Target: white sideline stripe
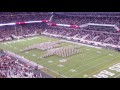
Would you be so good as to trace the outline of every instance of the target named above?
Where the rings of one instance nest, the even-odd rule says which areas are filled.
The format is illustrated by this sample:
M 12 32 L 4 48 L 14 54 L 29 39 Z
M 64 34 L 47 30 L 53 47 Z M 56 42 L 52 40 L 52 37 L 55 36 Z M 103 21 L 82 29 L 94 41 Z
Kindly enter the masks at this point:
M 55 78 L 56 77 L 44 71 L 41 72 L 43 72 Z
M 52 72 L 59 74 L 57 72 L 53 71 Z M 62 75 L 60 76 L 67 77 L 63 75 Z M 8 42 L 11 43 L 13 42 Z M 22 39 L 21 41 L 23 41 Z M 23 58 L 24 58 L 24 57 L 23 56 Z
M 21 56 L 9 51 L 5 52 L 9 55 L 13 56 L 17 56 L 15 57 L 22 61 L 29 64 L 29 65 L 34 66 L 38 66 L 39 68 L 43 68 L 43 66 L 38 64 L 37 63 L 25 58 L 23 57 L 25 56 Z M 21 60 L 21 58 L 22 58 L 22 59 Z

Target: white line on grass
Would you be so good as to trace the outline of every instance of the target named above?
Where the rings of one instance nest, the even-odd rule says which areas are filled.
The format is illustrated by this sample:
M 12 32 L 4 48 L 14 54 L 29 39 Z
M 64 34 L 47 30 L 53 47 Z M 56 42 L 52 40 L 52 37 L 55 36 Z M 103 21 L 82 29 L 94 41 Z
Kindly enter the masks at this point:
M 96 66 L 96 67 L 100 65 L 98 64 L 94 66 L 82 71 L 79 73 L 75 75 L 71 76 L 72 77 L 77 75 L 81 73 L 82 72 L 86 71 Z M 119 54 L 118 56 L 114 58 L 111 60 L 104 61 L 107 62 L 114 60 L 114 59 L 119 57 Z M 103 63 L 104 62 L 100 63 L 103 64 Z M 105 67 L 104 66 L 104 68 L 105 68 Z
M 49 67 L 51 66 L 51 67 L 53 66 L 60 63 L 56 63 L 54 62 L 55 64 L 49 65 Z M 43 63 L 44 64 L 48 62 Z M 89 54 L 86 54 L 89 55 Z M 71 64 L 70 64 L 72 66 Z M 60 70 L 62 70 L 60 69 Z M 85 47 L 84 47 L 85 48 Z M 88 53 L 89 53 L 89 52 Z M 57 60 L 57 59 L 56 60 Z M 44 61 L 43 61 L 44 62 Z M 70 62 L 70 61 L 69 62 Z M 72 61 L 71 61 L 72 62 Z M 81 63 L 81 62 L 80 63 Z M 74 64 L 75 65 L 75 64 Z M 57 71 L 58 71 L 58 70 Z
M 30 52 L 26 52 L 24 53 L 28 53 Z
M 102 53 L 100 51 L 96 51 L 98 53 Z
M 91 49 L 86 49 L 88 51 Z
M 32 54 L 32 56 L 36 56 L 36 54 Z
M 113 54 L 108 54 L 109 56 L 113 56 Z
M 54 61 L 50 60 L 47 62 L 51 63 Z
M 101 71 L 110 66 L 114 64 L 112 63 L 113 64 L 106 65 L 106 66 L 101 68 L 96 71 L 91 73 L 90 76 L 101 70 Z M 116 62 L 113 63 L 116 64 Z M 115 59 L 115 58 L 114 57 L 114 59 Z
M 101 63 L 97 64 L 92 67 L 90 67 L 81 71 L 82 72 L 77 73 L 72 76 L 70 76 L 70 78 L 78 75 L 78 74 L 82 74 L 81 73 L 93 68 L 103 64 L 107 62 L 109 62 L 109 60 L 108 60 L 106 61 L 105 61 Z M 78 67 L 77 69 L 79 69 Z
M 60 67 L 64 67 L 65 66 L 61 64 L 57 65 Z
M 46 60 L 42 60 L 38 59 L 40 63 L 44 64 L 47 63 L 49 63 L 44 61 Z M 55 60 L 57 60 L 56 58 Z M 53 63 L 55 63 L 54 61 Z M 38 58 L 39 58 L 39 57 L 38 56 Z
M 93 58 L 90 58 L 89 61 L 92 60 L 90 63 L 85 64 L 80 66 L 81 67 L 85 65 L 88 65 L 93 62 L 93 63 L 98 60 L 93 60 L 94 58 L 97 58 L 97 57 L 93 57 Z M 70 67 L 75 66 L 81 63 L 82 62 L 76 64 L 72 64 L 67 67 L 63 69 L 58 70 L 61 71 L 65 69 Z M 102 55 L 98 55 L 98 57 L 99 57 L 103 56 Z M 107 52 L 106 55 L 108 54 Z
M 88 65 L 97 61 L 99 61 L 99 59 L 95 60 L 92 59 L 96 58 L 98 57 L 95 57 L 88 60 L 93 60 L 89 63 L 87 63 L 76 68 L 74 69 L 76 69 L 86 66 L 84 65 Z M 73 65 L 71 66 L 75 66 L 79 64 L 80 63 Z M 63 74 L 68 73 L 70 73 L 68 72 L 70 71 L 66 72 Z M 101 55 L 98 55 L 99 58 Z M 107 52 L 106 54 L 108 54 Z M 102 58 L 104 58 L 103 56 Z M 101 58 L 100 57 L 100 59 L 101 59 Z M 68 67 L 67 66 L 67 68 L 68 68 Z
M 74 69 L 70 69 L 71 72 L 78 72 Z

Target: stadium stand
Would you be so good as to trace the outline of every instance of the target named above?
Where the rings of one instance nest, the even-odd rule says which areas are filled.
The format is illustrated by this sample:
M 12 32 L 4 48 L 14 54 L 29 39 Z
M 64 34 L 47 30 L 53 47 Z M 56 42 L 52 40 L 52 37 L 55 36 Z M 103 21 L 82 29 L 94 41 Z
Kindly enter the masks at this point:
M 33 67 L 29 65 L 26 63 L 22 62 L 19 60 L 15 58 L 10 56 L 3 51 L 5 50 L 0 50 L 0 78 L 50 78 L 50 76 L 44 73 L 37 69 L 35 68 L 37 67 Z
M 82 28 L 77 28 L 79 29 L 74 28 L 70 28 L 54 26 L 49 26 L 49 24 L 47 24 L 43 22 L 44 23 L 36 23 L 20 25 L 10 26 L 6 26 L 0 27 L 0 41 L 12 40 L 18 38 L 18 37 L 23 38 L 36 35 L 37 35 L 42 32 L 49 34 L 60 35 L 62 36 L 59 38 L 66 39 L 65 37 L 67 37 L 71 38 L 66 40 L 77 41 L 73 38 L 78 38 L 77 42 L 89 44 L 93 45 L 92 43 L 84 42 L 81 41 L 83 40 L 92 41 L 102 43 L 119 46 L 120 44 L 120 33 L 113 28 L 114 27 L 100 26 L 89 26 Z M 119 22 L 120 17 L 120 13 L 98 13 L 100 14 L 94 13 L 79 13 L 75 12 L 71 14 L 70 12 L 68 13 L 55 13 L 51 14 L 51 12 L 0 12 L 0 23 L 5 23 L 18 22 L 41 20 L 52 20 L 49 22 L 52 22 L 60 24 L 79 25 L 80 26 L 83 24 L 89 23 L 108 24 L 117 25 L 119 28 L 120 26 L 120 20 Z M 25 67 L 27 66 L 22 62 L 18 62 L 20 61 L 8 55 L 3 51 L 5 50 L 0 50 L 0 78 L 17 78 L 15 77 L 22 78 L 44 78 L 43 74 L 39 71 L 40 72 L 36 74 L 33 67 L 29 66 Z M 114 49 L 117 49 L 119 52 L 119 48 L 118 47 Z M 47 77 L 50 77 L 48 76 L 44 75 Z M 50 16 L 53 15 L 53 17 Z
M 35 12 L 1 12 L 0 15 L 0 23 L 8 23 L 12 22 L 23 21 L 36 20 L 42 20 L 47 19 L 48 20 L 51 14 L 49 13 L 41 13 L 37 12 L 39 13 Z
M 119 14 L 120 14 L 120 13 L 109 13 L 110 12 L 106 13 L 97 13 L 93 12 L 95 13 L 89 12 L 85 12 L 87 13 L 81 12 L 83 13 L 77 13 L 77 11 L 75 15 L 75 13 L 71 15 L 71 13 L 55 13 L 53 19 L 52 20 L 57 23 L 72 24 L 77 25 L 81 25 L 87 23 L 93 23 L 108 24 L 115 24 L 119 26 L 120 26 L 119 18 L 120 18 Z

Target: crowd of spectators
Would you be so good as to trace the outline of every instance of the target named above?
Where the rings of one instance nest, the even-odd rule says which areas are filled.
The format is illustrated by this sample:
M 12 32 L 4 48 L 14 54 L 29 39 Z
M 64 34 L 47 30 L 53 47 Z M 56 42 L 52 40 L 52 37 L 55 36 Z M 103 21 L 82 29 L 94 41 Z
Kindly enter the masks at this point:
M 91 15 L 88 14 L 90 13 L 86 14 L 88 15 L 90 16 L 85 16 L 87 15 L 85 14 L 86 15 L 76 15 L 78 16 L 74 15 L 70 16 L 70 15 L 59 14 L 55 14 L 52 20 L 54 22 L 58 23 L 69 24 L 80 25 L 88 23 L 92 23 L 107 24 L 113 24 L 118 26 L 119 28 L 120 26 L 120 20 L 119 22 L 120 17 L 116 17 L 112 16 L 111 17 L 107 16 L 109 17 L 105 16 L 102 16 L 102 18 L 99 14 L 93 15 L 89 14 Z
M 11 35 L 20 36 L 22 36 L 37 33 L 42 30 L 47 32 L 51 34 L 60 35 L 62 35 L 68 37 L 83 38 L 81 39 L 92 41 L 105 43 L 115 45 L 120 45 L 120 33 L 117 32 L 115 28 L 111 27 L 92 26 L 84 27 L 86 28 L 81 28 L 77 29 L 69 28 L 54 26 L 49 26 L 45 23 L 35 23 L 33 24 L 18 25 L 12 26 L 6 26 L 0 27 L 0 40 L 2 39 L 11 38 Z M 12 78 L 16 77 L 27 78 L 41 78 L 43 77 L 41 73 L 38 74 L 34 73 L 34 68 L 21 62 L 18 60 L 8 55 L 2 50 L 0 50 L 0 78 L 7 78 L 11 77 Z M 120 20 L 119 22 L 120 17 L 116 17 L 112 16 L 111 17 L 105 16 L 102 17 L 99 15 L 88 16 L 84 15 L 78 15 L 76 16 L 72 15 L 54 14 L 53 18 L 52 19 L 53 22 L 61 24 L 69 24 L 80 25 L 88 23 L 92 23 L 107 24 L 113 24 L 118 26 L 119 28 L 120 24 Z M 6 23 L 22 21 L 43 20 L 49 20 L 51 15 L 51 12 L 11 12 L 0 12 L 0 23 Z
M 1 32 L 0 33 L 0 39 L 9 38 L 12 36 L 10 35 L 21 36 L 27 35 L 29 34 L 33 34 L 37 32 L 42 29 L 43 31 L 47 29 L 48 29 L 47 32 L 50 33 L 58 35 L 63 35 L 68 37 L 72 37 L 75 36 L 79 38 L 83 38 L 83 36 L 85 40 L 87 40 L 99 42 L 103 42 L 111 44 L 118 45 L 120 40 L 119 39 L 120 35 L 116 30 L 114 27 L 91 26 L 86 26 L 88 27 L 81 28 L 77 30 L 78 29 L 67 28 L 54 26 L 54 27 L 47 26 L 47 24 L 45 23 L 33 23 L 31 24 L 20 25 L 10 26 L 6 26 L 0 27 L 0 31 L 3 31 Z M 102 17 L 98 14 L 94 14 L 92 18 L 92 16 L 85 16 L 88 14 L 82 14 L 82 17 L 81 14 L 77 15 L 73 15 L 55 14 L 54 12 L 53 16 L 54 15 L 52 19 L 53 22 L 67 24 L 75 24 L 79 25 L 87 23 L 95 23 L 110 24 L 114 24 L 119 25 L 119 17 L 112 17 L 114 16 L 108 17 Z M 51 12 L 16 12 L 1 12 L 0 17 L 8 17 L 6 18 L 0 18 L 4 20 L 0 20 L 0 22 L 5 22 L 3 23 L 9 22 L 20 21 L 38 20 L 47 19 L 48 21 L 51 15 L 52 15 Z M 4 21 L 5 19 L 6 21 Z
M 63 35 L 69 37 L 73 36 L 77 34 L 77 30 L 68 28 L 60 27 L 53 27 L 49 26 L 51 27 L 47 27 L 47 32 L 53 34 L 59 35 Z
M 118 33 L 107 32 L 106 30 L 106 32 L 102 31 L 88 30 L 81 28 L 83 29 L 75 29 L 63 28 L 49 27 L 47 30 L 48 33 L 52 34 L 61 35 L 69 37 L 83 38 L 85 40 L 93 41 L 106 43 L 116 45 L 120 45 L 120 34 Z
M 0 27 L 0 39 L 11 38 L 11 35 L 20 36 L 22 36 L 32 34 L 38 33 L 40 30 L 44 30 L 46 28 L 46 24 L 44 23 L 37 23 L 33 24 L 28 24 L 22 25 L 10 26 L 6 26 Z
M 22 21 L 20 22 L 24 21 L 22 22 L 26 21 L 30 21 L 43 20 L 49 20 L 49 19 L 51 15 L 48 11 L 48 13 L 46 12 L 47 13 L 43 12 L 0 12 L 0 23 L 6 23 L 17 22 Z
M 10 56 L 5 53 L 5 51 L 1 50 L 0 51 L 0 78 L 44 78 L 44 74 L 40 71 L 38 70 L 36 71 L 37 68 L 35 67 L 33 67 L 25 63 L 18 60 L 17 59 Z

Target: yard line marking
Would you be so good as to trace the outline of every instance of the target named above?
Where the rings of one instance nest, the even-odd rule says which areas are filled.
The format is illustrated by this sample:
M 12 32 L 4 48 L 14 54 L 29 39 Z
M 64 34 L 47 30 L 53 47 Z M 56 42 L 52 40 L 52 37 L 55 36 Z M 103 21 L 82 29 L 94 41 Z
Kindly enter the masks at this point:
M 84 74 L 86 75 L 83 75 L 84 78 L 88 77 L 88 75 Z
M 109 56 L 113 56 L 113 54 L 108 54 Z
M 32 54 L 32 56 L 36 56 L 36 54 Z
M 75 68 L 75 69 L 83 67 L 86 65 L 88 65 L 97 61 L 98 63 L 99 60 L 98 58 L 98 60 L 94 60 L 89 63 L 87 63 L 83 65 L 82 65 L 79 67 Z M 74 66 L 78 65 L 80 63 L 73 65 Z M 102 55 L 98 55 L 98 57 L 96 57 L 97 58 L 101 56 Z M 88 59 L 91 60 L 95 58 L 95 57 L 94 58 Z M 107 52 L 105 57 L 107 57 L 107 53 L 108 54 Z M 63 74 L 68 73 L 70 72 L 66 72 Z M 101 58 L 100 57 L 100 59 L 101 59 Z M 68 65 L 68 67 L 69 67 L 69 66 Z M 66 68 L 67 68 L 67 67 L 66 66 Z
M 48 63 L 46 62 L 43 60 L 42 60 L 39 62 L 43 64 Z M 48 66 L 51 67 L 49 66 L 53 66 L 60 63 L 55 63 L 54 61 L 54 64 Z M 86 48 L 87 47 L 82 47 L 82 49 Z M 57 60 L 59 59 L 55 59 L 53 60 Z M 88 53 L 89 53 L 89 52 L 88 51 Z M 39 57 L 38 58 L 39 60 Z
M 67 61 L 68 60 L 62 59 L 58 61 L 62 63 L 63 63 Z
M 96 51 L 98 53 L 102 53 L 100 51 Z
M 64 67 L 64 65 L 60 64 L 59 63 L 58 67 Z
M 86 49 L 88 51 L 91 49 Z
M 51 63 L 54 61 L 50 60 L 47 62 Z
M 102 70 L 100 71 L 105 70 L 103 69 L 109 67 L 113 65 L 113 63 L 111 64 L 104 66 L 106 67 L 101 68 L 94 72 L 90 74 L 90 76 L 96 73 L 96 72 L 100 72 L 98 71 Z M 114 63 L 114 64 L 119 63 L 119 61 L 115 62 Z
M 114 60 L 114 59 L 119 57 L 119 54 L 118 56 L 112 59 L 111 61 Z M 80 71 L 79 75 L 81 73 Z M 108 59 L 107 61 L 109 61 Z M 84 71 L 86 71 L 85 69 Z M 89 68 L 88 67 L 88 69 L 89 69 Z M 83 71 L 82 70 L 82 72 L 83 72 Z
M 86 71 L 97 66 L 101 65 L 106 62 L 110 62 L 109 61 L 108 59 L 107 61 L 97 64 L 92 67 L 90 67 L 86 69 L 85 69 L 78 73 L 72 76 L 70 76 L 70 78 L 78 75 L 78 74 L 82 74 L 81 73 Z M 77 69 L 78 69 L 78 68 L 77 67 Z M 63 73 L 63 75 L 64 75 L 64 74 Z
M 74 69 L 70 69 L 71 72 L 78 72 Z
M 59 64 L 59 63 L 57 63 L 48 66 L 51 66 L 51 67 L 54 66 L 55 64 Z M 72 65 L 76 65 L 76 64 L 70 64 L 72 66 Z M 71 63 L 74 61 L 72 60 Z M 85 47 L 83 47 L 83 50 Z M 89 55 L 89 54 L 86 54 Z M 82 63 L 80 62 L 80 63 Z M 88 52 L 89 53 L 89 52 Z M 99 56 L 99 55 L 98 55 Z M 56 59 L 57 60 L 57 59 Z M 70 61 L 69 61 L 70 62 Z M 45 64 L 45 63 L 44 63 Z M 67 67 L 66 67 L 67 68 Z M 61 70 L 61 69 L 60 70 Z
M 93 60 L 91 59 L 97 58 L 102 56 L 104 55 L 98 55 L 98 57 L 94 57 L 89 59 L 90 63 L 89 62 L 86 64 L 79 66 L 81 67 L 85 65 L 88 65 L 93 62 L 93 63 L 98 60 Z M 61 71 L 72 66 L 75 66 L 81 63 L 82 62 L 79 63 L 70 65 L 67 67 L 63 69 L 58 70 Z M 104 54 L 107 55 L 109 53 Z M 91 60 L 93 61 L 90 61 Z

